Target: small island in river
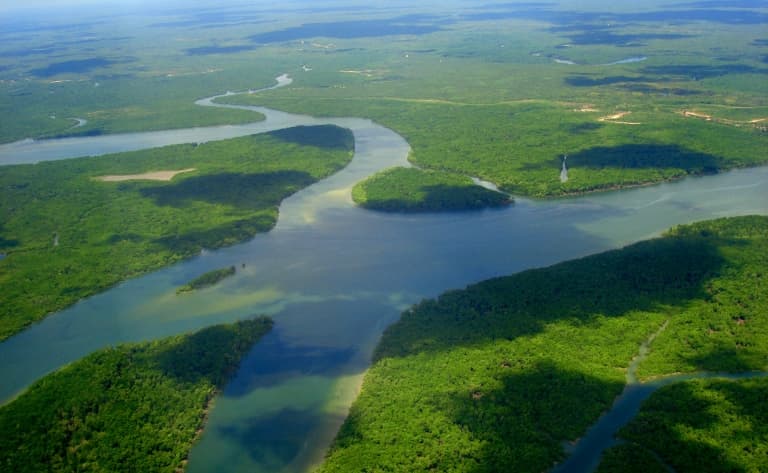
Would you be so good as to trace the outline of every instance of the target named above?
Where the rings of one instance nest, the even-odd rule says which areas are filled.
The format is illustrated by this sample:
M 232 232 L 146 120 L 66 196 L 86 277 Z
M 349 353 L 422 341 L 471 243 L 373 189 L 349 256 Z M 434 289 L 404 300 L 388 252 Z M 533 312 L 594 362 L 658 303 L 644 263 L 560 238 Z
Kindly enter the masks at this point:
M 181 294 L 190 292 L 212 286 L 229 277 L 235 275 L 236 271 L 235 265 L 230 267 L 209 271 L 191 281 L 187 284 L 176 290 L 177 294 Z
M 389 212 L 428 212 L 470 210 L 492 207 L 501 207 L 509 204 L 513 201 L 509 195 L 482 187 L 474 183 L 471 178 L 452 173 L 414 168 L 395 167 L 382 171 L 355 185 L 352 192 L 353 201 L 358 205 L 368 209 Z

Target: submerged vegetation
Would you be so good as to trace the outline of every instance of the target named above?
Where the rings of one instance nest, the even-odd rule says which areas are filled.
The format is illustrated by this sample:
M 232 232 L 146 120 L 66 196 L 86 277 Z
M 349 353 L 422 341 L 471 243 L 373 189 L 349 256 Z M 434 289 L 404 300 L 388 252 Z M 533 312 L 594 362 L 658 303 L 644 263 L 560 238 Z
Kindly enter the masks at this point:
M 564 457 L 561 442 L 576 439 L 606 410 L 624 387 L 627 367 L 641 343 L 668 321 L 668 328 L 656 337 L 651 354 L 639 371 L 644 377 L 703 370 L 740 371 L 765 370 L 768 353 L 768 287 L 763 276 L 768 268 L 768 217 L 742 217 L 705 222 L 675 228 L 665 236 L 621 249 L 485 282 L 423 302 L 404 313 L 400 321 L 386 330 L 360 394 L 328 455 L 323 471 L 362 471 L 368 469 L 402 471 L 542 471 Z
M 363 207 L 375 210 L 401 212 L 428 212 L 452 210 L 466 210 L 502 206 L 510 203 L 511 199 L 505 194 L 484 188 L 476 184 L 468 177 L 437 171 L 426 171 L 414 168 L 392 168 L 376 174 L 357 184 L 352 191 L 352 197 L 355 203 Z
M 265 317 L 225 325 L 215 325 L 192 334 L 172 337 L 148 343 L 123 345 L 98 351 L 38 381 L 11 403 L 0 408 L 0 470 L 19 473 L 47 471 L 66 472 L 89 471 L 127 472 L 136 471 L 172 473 L 183 469 L 189 451 L 202 430 L 211 402 L 253 344 L 271 328 L 272 322 Z
M 768 378 L 737 380 L 711 379 L 693 380 L 663 387 L 645 402 L 639 414 L 619 434 L 627 443 L 607 451 L 598 473 L 665 471 L 691 471 L 702 472 L 743 471 L 756 472 L 768 470 L 768 404 L 765 399 L 768 388 Z M 642 463 L 637 462 L 637 458 L 644 456 L 647 460 Z
M 278 215 L 278 206 L 285 197 L 342 168 L 350 161 L 354 144 L 351 131 L 333 126 L 296 127 L 272 133 L 201 144 L 187 144 L 105 156 L 0 167 L 0 252 L 7 254 L 0 262 L 0 292 L 4 295 L 0 309 L 0 341 L 45 316 L 128 278 L 137 276 L 200 253 L 202 248 L 216 248 L 240 242 L 273 227 Z M 104 176 L 141 174 L 148 171 L 192 169 L 167 182 L 146 180 L 102 182 Z
M 235 266 L 210 271 L 196 278 L 185 285 L 177 289 L 177 294 L 190 292 L 212 286 L 225 279 L 234 275 L 235 275 L 236 271 Z

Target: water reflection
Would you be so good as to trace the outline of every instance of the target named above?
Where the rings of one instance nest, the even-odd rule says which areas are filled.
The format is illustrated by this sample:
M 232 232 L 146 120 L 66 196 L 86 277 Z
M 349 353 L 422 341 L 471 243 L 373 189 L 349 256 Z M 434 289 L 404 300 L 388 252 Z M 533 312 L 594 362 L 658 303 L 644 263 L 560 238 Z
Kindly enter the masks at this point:
M 725 215 L 768 213 L 768 168 L 749 169 L 626 191 L 544 201 L 519 200 L 508 208 L 466 213 L 414 215 L 380 214 L 353 207 L 348 191 L 354 183 L 380 169 L 407 163 L 408 145 L 400 136 L 365 119 L 316 119 L 254 107 L 268 117 L 266 122 L 241 127 L 237 133 L 263 131 L 299 124 L 332 123 L 354 130 L 357 154 L 349 167 L 283 201 L 277 228 L 244 244 L 206 253 L 191 260 L 123 284 L 50 317 L 0 345 L 0 399 L 7 399 L 46 373 L 99 348 L 122 342 L 152 339 L 259 314 L 272 314 L 276 321 L 275 330 L 253 349 L 213 410 L 207 431 L 192 453 L 189 471 L 298 471 L 319 460 L 351 403 L 378 337 L 406 306 L 425 298 L 484 279 L 581 256 L 646 238 L 676 224 Z M 176 286 L 214 268 L 246 264 L 244 269 L 217 286 L 181 297 L 174 295 Z M 74 146 L 66 139 L 44 144 L 39 151 L 47 158 L 101 146 L 123 145 L 126 136 L 118 135 L 113 144 L 95 136 Z M 212 127 L 193 131 L 212 140 L 233 133 L 232 127 Z M 189 130 L 163 132 L 162 140 L 184 140 Z M 161 138 L 150 132 L 139 140 L 147 146 Z M 7 156 L 0 148 L 0 160 Z

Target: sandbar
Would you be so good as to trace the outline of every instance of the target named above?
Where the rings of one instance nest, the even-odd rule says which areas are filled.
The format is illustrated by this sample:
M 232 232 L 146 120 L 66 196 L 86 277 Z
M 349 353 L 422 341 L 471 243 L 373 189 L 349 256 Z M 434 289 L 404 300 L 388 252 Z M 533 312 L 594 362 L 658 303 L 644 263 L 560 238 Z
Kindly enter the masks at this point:
M 196 168 L 187 168 L 189 169 L 177 170 L 157 171 L 140 174 L 122 175 L 109 175 L 96 177 L 95 179 L 106 182 L 115 182 L 135 180 L 171 181 L 176 175 L 183 173 L 191 172 L 196 170 Z

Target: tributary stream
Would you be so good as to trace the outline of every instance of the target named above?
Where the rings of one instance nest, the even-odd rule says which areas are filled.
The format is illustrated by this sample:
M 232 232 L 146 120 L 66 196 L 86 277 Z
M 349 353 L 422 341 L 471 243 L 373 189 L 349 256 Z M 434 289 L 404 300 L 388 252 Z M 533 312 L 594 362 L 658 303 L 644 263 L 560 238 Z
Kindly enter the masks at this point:
M 25 142 L 0 146 L 0 164 L 71 158 L 180 143 L 211 141 L 299 125 L 332 123 L 353 130 L 357 149 L 353 160 L 344 170 L 289 197 L 282 203 L 276 228 L 245 243 L 215 251 L 126 282 L 53 315 L 0 345 L 0 401 L 7 401 L 43 375 L 100 348 L 119 343 L 154 339 L 258 314 L 270 314 L 276 326 L 247 356 L 237 373 L 216 402 L 204 435 L 192 451 L 188 472 L 248 472 L 302 471 L 319 461 L 354 399 L 372 351 L 384 328 L 396 320 L 402 310 L 421 299 L 488 278 L 595 253 L 651 237 L 676 224 L 731 215 L 768 214 L 768 167 L 745 169 L 646 187 L 563 199 L 536 201 L 520 199 L 506 209 L 459 213 L 412 215 L 375 213 L 354 207 L 350 197 L 351 185 L 383 168 L 407 164 L 408 145 L 399 135 L 368 120 L 356 118 L 318 119 L 256 107 L 245 107 L 266 114 L 266 120 L 255 124 Z M 178 298 L 175 289 L 203 272 L 235 264 L 239 273 L 213 287 Z M 559 179 L 560 168 L 552 168 L 552 179 Z

